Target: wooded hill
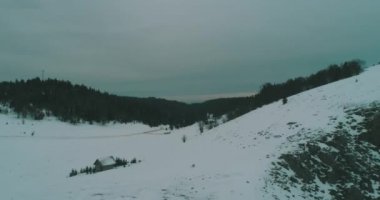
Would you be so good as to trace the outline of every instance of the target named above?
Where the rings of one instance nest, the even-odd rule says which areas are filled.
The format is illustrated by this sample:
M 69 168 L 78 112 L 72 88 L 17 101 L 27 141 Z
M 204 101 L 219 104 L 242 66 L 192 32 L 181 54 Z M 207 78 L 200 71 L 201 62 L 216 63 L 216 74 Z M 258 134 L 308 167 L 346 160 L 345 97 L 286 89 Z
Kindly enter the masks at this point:
M 94 123 L 105 123 L 113 121 L 126 123 L 135 121 L 144 123 L 153 126 L 167 124 L 173 127 L 181 127 L 193 124 L 198 121 L 206 121 L 207 114 L 211 114 L 215 117 L 219 117 L 225 114 L 231 119 L 235 118 L 252 110 L 262 106 L 298 93 L 313 88 L 332 82 L 359 74 L 362 70 L 362 63 L 356 59 L 339 65 L 332 65 L 327 68 L 307 77 L 301 77 L 289 80 L 283 83 L 268 83 L 264 84 L 259 92 L 255 96 L 235 98 L 226 98 L 207 101 L 202 103 L 188 104 L 176 101 L 172 101 L 156 98 L 141 98 L 117 96 L 82 85 L 73 84 L 68 81 L 64 81 L 53 79 L 42 80 L 38 78 L 27 80 L 17 80 L 13 82 L 0 82 L 0 103 L 8 106 L 21 117 L 31 117 L 37 120 L 41 120 L 46 116 L 54 116 L 63 121 L 73 123 L 87 122 Z

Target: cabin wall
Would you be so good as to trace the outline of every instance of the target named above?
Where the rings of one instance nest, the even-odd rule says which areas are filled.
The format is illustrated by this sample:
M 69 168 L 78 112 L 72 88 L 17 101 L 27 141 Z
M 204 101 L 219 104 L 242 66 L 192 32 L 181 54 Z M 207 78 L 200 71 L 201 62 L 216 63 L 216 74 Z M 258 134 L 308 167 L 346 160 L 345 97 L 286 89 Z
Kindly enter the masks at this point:
M 100 164 L 95 164 L 95 168 L 96 172 L 98 172 L 112 169 L 114 166 L 113 165 L 103 166 Z

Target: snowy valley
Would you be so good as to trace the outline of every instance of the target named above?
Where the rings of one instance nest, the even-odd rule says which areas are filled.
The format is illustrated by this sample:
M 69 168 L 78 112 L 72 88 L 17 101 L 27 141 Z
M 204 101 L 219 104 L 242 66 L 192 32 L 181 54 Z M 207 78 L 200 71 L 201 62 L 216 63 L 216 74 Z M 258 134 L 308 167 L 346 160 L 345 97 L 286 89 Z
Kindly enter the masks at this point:
M 166 126 L 152 127 L 138 123 L 97 125 L 83 124 L 74 125 L 58 121 L 52 117 L 39 121 L 18 118 L 14 113 L 0 114 L 0 186 L 1 199 L 8 200 L 36 199 L 41 200 L 66 200 L 73 199 L 88 200 L 159 199 L 164 200 L 195 199 L 244 199 L 248 200 L 305 199 L 380 199 L 380 147 L 365 140 L 359 140 L 359 136 L 367 131 L 365 122 L 375 117 L 380 111 L 380 66 L 372 66 L 361 74 L 289 97 L 285 105 L 281 100 L 262 107 L 210 130 L 201 133 L 197 124 L 183 128 L 171 130 Z M 69 178 L 69 171 L 93 164 L 95 160 L 106 156 L 113 156 L 130 159 L 136 158 L 142 161 L 128 167 L 121 167 L 89 175 L 82 174 Z M 337 174 L 341 177 L 331 178 L 332 174 Z M 350 167 L 348 163 L 358 163 Z

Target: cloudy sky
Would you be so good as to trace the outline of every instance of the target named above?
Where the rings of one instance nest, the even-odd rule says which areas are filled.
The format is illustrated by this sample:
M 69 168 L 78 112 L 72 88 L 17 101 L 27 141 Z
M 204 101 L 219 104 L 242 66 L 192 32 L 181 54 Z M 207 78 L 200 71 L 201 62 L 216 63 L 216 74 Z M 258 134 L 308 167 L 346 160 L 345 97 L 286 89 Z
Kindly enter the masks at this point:
M 280 82 L 289 78 L 308 74 L 316 71 L 330 64 L 360 57 L 369 64 L 380 62 L 380 1 L 374 0 L 183 0 L 19 0 L 0 0 L 0 81 L 38 77 L 44 69 L 47 77 L 69 80 L 121 95 L 136 96 L 155 96 L 190 101 L 223 95 L 230 96 L 235 94 L 242 95 L 256 92 L 264 82 Z

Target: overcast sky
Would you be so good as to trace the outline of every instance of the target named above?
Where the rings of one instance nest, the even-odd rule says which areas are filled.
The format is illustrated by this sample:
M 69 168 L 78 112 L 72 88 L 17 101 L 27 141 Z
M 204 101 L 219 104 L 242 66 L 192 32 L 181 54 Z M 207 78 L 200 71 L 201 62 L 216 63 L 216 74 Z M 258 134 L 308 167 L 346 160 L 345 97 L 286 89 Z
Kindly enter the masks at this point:
M 189 101 L 222 95 L 247 94 L 256 92 L 264 82 L 280 82 L 286 79 L 315 72 L 329 64 L 360 58 L 371 64 L 380 62 L 380 1 L 374 0 L 204 0 L 0 0 L 0 81 L 38 77 L 44 69 L 47 77 L 69 80 L 120 95 L 165 97 Z

